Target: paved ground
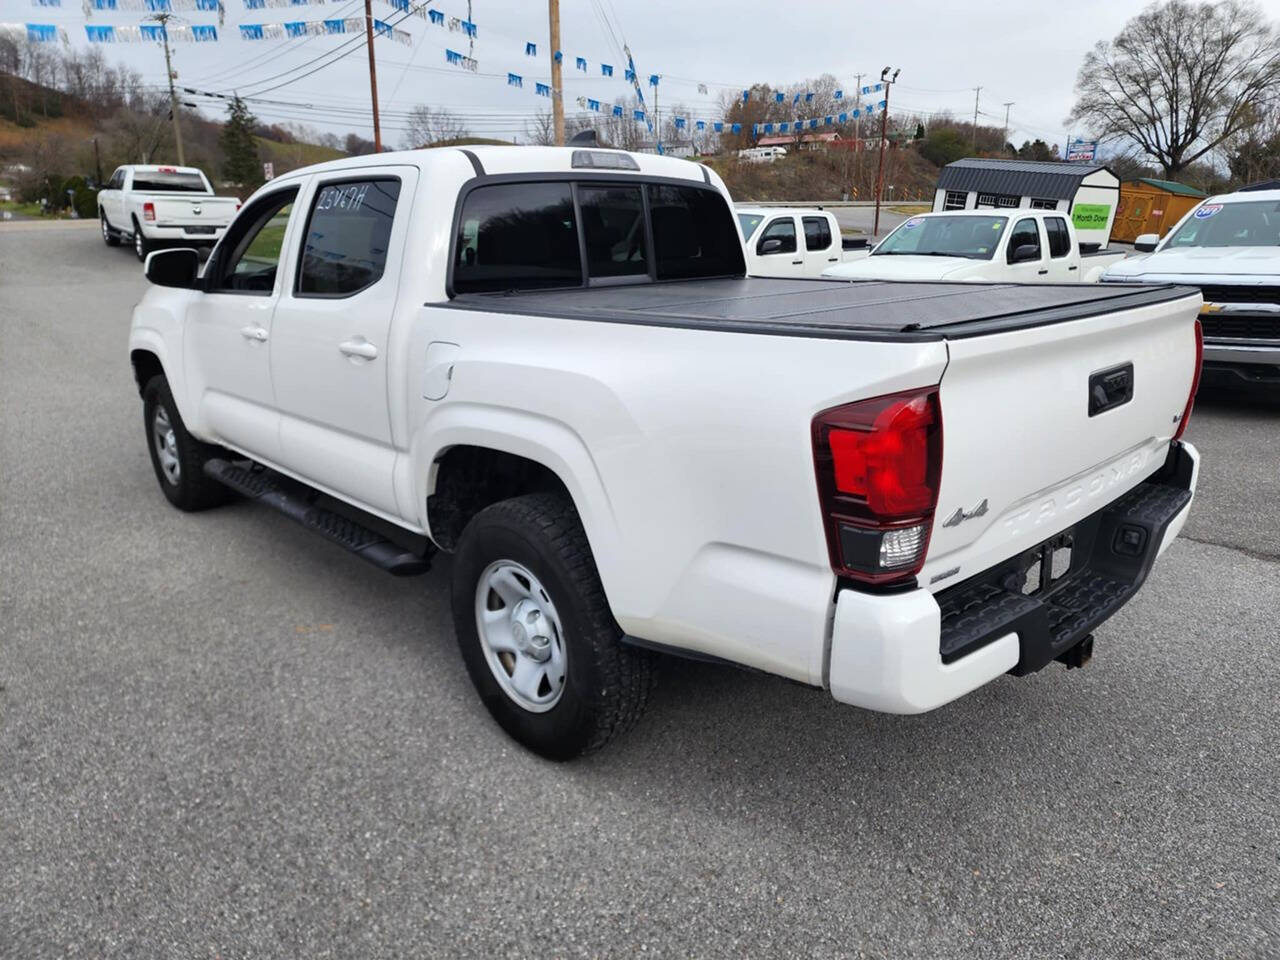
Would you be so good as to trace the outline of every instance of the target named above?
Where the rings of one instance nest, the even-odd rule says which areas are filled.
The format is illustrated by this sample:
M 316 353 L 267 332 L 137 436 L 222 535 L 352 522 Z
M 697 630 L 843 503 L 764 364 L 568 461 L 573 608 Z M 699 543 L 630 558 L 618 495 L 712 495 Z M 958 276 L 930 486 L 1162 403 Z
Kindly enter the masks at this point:
M 1207 461 L 1195 516 L 1139 597 L 1099 632 L 1095 665 L 1069 675 L 1057 665 L 1025 681 L 1008 678 L 929 716 L 893 719 L 839 706 L 818 692 L 730 669 L 671 662 L 644 724 L 605 753 L 568 767 L 544 763 L 506 742 L 473 695 L 450 635 L 445 563 L 426 579 L 395 581 L 263 509 L 243 504 L 195 517 L 169 509 L 154 484 L 124 348 L 129 309 L 143 286 L 131 254 L 103 247 L 92 225 L 0 227 L 0 957 L 56 957 L 720 956 L 1261 958 L 1280 956 L 1280 663 L 1276 646 L 1280 593 L 1280 412 L 1229 399 L 1201 403 L 1190 431 Z

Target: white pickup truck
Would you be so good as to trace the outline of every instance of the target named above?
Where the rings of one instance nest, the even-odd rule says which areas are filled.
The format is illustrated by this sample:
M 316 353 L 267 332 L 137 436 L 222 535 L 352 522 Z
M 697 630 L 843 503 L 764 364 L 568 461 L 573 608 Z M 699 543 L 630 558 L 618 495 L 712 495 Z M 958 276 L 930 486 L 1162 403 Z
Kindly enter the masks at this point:
M 817 277 L 833 265 L 867 255 L 866 240 L 843 239 L 837 219 L 829 212 L 816 208 L 792 208 L 740 206 L 736 210 L 744 240 L 748 275 L 762 277 Z
M 97 201 L 102 237 L 107 246 L 117 246 L 122 238 L 129 238 L 139 260 L 144 260 L 151 250 L 161 245 L 178 243 L 191 247 L 211 247 L 221 236 L 239 208 L 241 203 L 236 197 L 218 197 L 202 171 L 198 168 L 154 165 L 126 165 L 118 168 L 98 194 Z
M 924 214 L 909 218 L 877 244 L 868 257 L 830 267 L 821 274 L 831 278 L 867 280 L 955 281 L 1021 283 L 1097 282 L 1108 267 L 1126 257 L 1125 251 L 1108 249 L 1081 252 L 1070 217 L 1054 211 L 1021 209 L 1002 211 L 965 210 Z
M 1206 379 L 1226 385 L 1273 393 L 1280 387 L 1280 190 L 1251 190 L 1208 198 L 1189 212 L 1163 240 L 1153 234 L 1138 237 L 1135 249 L 1155 252 L 1146 257 L 1134 257 L 1110 267 L 1102 282 L 1130 283 L 1177 283 L 1200 287 L 1205 301 L 1200 320 L 1204 333 L 1204 372 Z
M 1182 436 L 1196 382 L 1198 292 L 1178 287 L 862 284 L 749 278 L 729 197 L 714 172 L 678 159 L 608 150 L 493 146 L 377 154 L 296 170 L 269 182 L 248 201 L 201 271 L 193 250 L 155 251 L 146 263 L 152 285 L 134 311 L 129 347 L 153 469 L 164 496 L 181 510 L 207 509 L 237 494 L 274 508 L 392 574 L 422 573 L 436 549 L 452 552 L 452 611 L 461 654 L 484 703 L 509 734 L 543 755 L 566 758 L 600 746 L 637 719 L 648 694 L 655 651 L 744 665 L 818 687 L 844 703 L 901 714 L 932 710 L 998 677 L 1088 661 L 1094 630 L 1132 596 L 1188 517 L 1200 457 Z

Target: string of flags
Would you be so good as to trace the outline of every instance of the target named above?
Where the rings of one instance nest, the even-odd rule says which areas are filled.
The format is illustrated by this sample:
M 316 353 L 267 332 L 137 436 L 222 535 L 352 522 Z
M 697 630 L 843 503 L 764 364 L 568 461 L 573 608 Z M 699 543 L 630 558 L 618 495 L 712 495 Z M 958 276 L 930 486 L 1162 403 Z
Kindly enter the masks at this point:
M 160 42 L 166 38 L 174 42 L 213 42 L 219 39 L 217 27 L 213 25 L 171 25 L 167 27 L 159 24 L 125 25 L 121 26 L 90 24 L 85 24 L 87 40 L 91 43 L 123 43 Z
M 16 42 L 44 43 L 59 42 L 66 44 L 70 43 L 65 29 L 59 25 L 30 23 L 0 23 L 0 34 L 10 38 Z
M 828 126 L 847 123 L 851 119 L 855 119 L 863 115 L 872 115 L 878 110 L 883 111 L 887 106 L 887 101 L 881 100 L 877 103 L 869 103 L 864 107 L 833 115 L 826 115 L 821 118 L 806 118 L 789 121 L 756 123 L 752 125 L 752 136 L 757 136 L 761 133 L 765 134 L 799 132 L 805 129 L 815 130 L 822 126 Z
M 458 65 L 467 70 L 472 72 L 476 72 L 478 68 L 478 64 L 476 60 L 459 52 L 446 48 L 445 53 L 447 63 Z M 522 83 L 518 83 L 515 85 L 522 85 Z
M 82 0 L 82 8 L 86 17 L 92 17 L 94 12 L 116 12 L 120 11 L 137 12 L 216 12 L 220 18 L 225 14 L 221 0 Z M 61 0 L 32 0 L 33 5 L 52 6 L 62 6 Z
M 239 24 L 240 39 L 248 41 L 282 40 L 300 37 L 345 34 L 351 33 L 363 34 L 366 29 L 364 17 L 261 24 Z M 373 30 L 375 36 L 388 38 L 406 45 L 412 45 L 412 35 L 407 31 L 395 28 L 383 21 L 374 19 Z

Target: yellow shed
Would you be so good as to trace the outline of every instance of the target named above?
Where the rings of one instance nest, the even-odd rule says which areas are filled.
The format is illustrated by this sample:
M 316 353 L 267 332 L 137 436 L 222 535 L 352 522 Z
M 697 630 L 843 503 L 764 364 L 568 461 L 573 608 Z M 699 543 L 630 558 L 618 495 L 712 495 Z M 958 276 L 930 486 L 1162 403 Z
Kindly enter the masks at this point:
M 1112 240 L 1131 243 L 1142 234 L 1154 233 L 1163 237 L 1182 217 L 1205 197 L 1205 193 L 1189 186 L 1172 181 L 1147 178 L 1139 178 L 1122 182 L 1120 186 L 1119 203 L 1112 234 Z

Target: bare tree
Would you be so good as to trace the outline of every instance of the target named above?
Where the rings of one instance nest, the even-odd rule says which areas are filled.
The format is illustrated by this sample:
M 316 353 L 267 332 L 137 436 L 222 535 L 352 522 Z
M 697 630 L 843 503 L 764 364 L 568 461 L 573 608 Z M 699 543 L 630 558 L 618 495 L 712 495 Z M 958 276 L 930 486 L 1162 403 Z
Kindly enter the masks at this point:
M 408 150 L 437 143 L 457 140 L 468 137 L 470 133 L 464 121 L 444 108 L 431 108 L 425 105 L 419 104 L 409 114 L 406 131 L 401 143 Z
M 526 142 L 533 145 L 555 145 L 555 138 L 553 117 L 551 111 L 547 110 L 536 113 L 533 119 L 527 122 L 525 128 Z
M 1154 4 L 1129 21 L 1113 42 L 1100 42 L 1083 60 L 1076 82 L 1077 101 L 1067 122 L 1082 124 L 1105 139 L 1134 144 L 1161 165 L 1166 176 L 1172 176 L 1255 122 L 1258 113 L 1280 96 L 1280 34 L 1253 3 L 1232 0 L 1200 4 L 1180 0 Z

